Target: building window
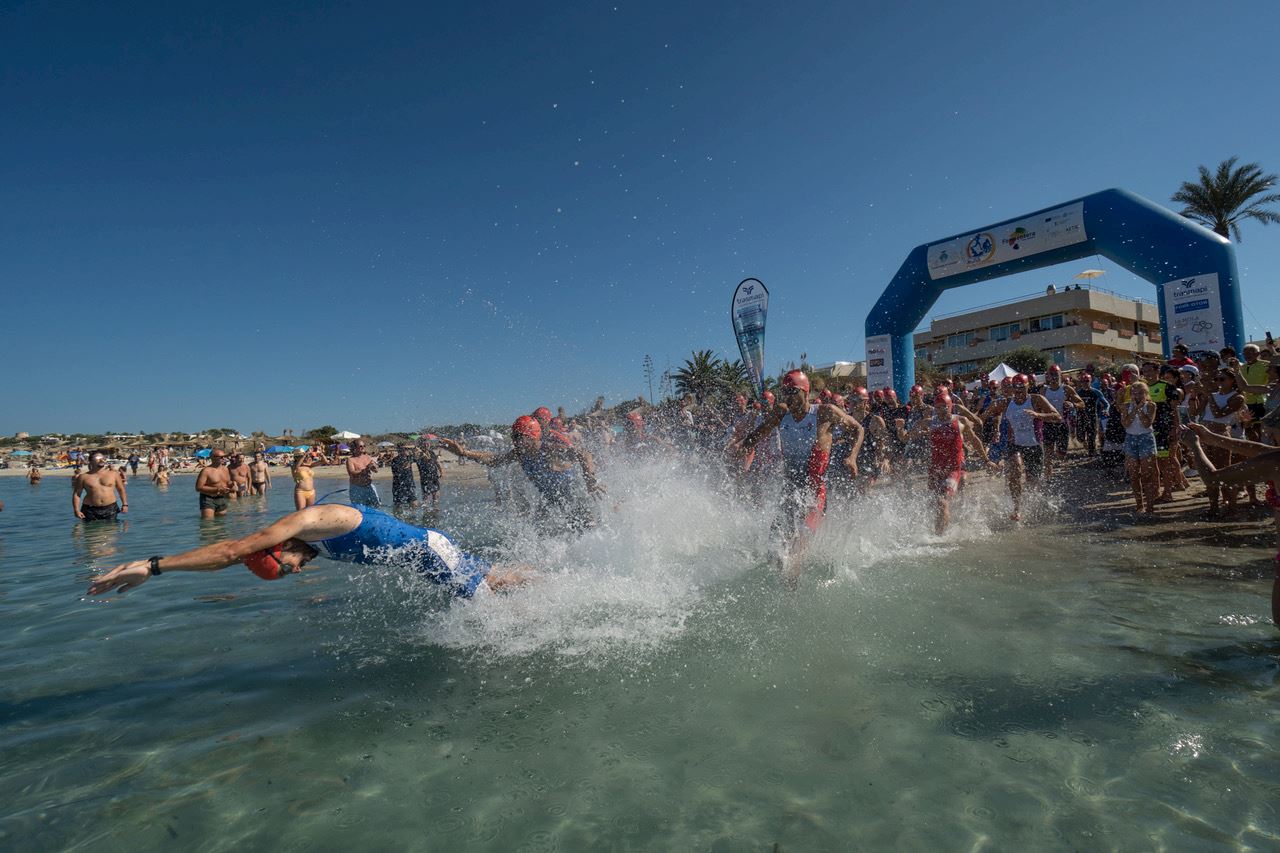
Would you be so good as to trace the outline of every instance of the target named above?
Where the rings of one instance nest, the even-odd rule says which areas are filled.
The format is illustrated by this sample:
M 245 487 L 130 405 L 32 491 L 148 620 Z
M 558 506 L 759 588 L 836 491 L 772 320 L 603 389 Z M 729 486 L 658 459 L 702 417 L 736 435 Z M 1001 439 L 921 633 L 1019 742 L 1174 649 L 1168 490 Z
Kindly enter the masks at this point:
M 1049 351 L 1050 358 L 1054 364 L 1061 366 L 1065 364 L 1065 349 L 1060 348 Z
M 1031 319 L 1031 332 L 1044 331 L 1063 328 L 1065 324 L 1065 318 L 1063 314 L 1057 314 L 1044 317 Z
M 928 354 L 928 349 L 926 346 L 922 346 L 915 349 L 915 357 L 917 360 L 926 358 Z
M 956 348 L 968 346 L 973 339 L 974 335 L 973 331 L 966 332 L 947 336 L 946 346 L 949 348 Z
M 1004 341 L 1009 340 L 1015 334 L 1020 333 L 1021 329 L 1019 322 L 990 327 L 989 333 L 991 341 Z

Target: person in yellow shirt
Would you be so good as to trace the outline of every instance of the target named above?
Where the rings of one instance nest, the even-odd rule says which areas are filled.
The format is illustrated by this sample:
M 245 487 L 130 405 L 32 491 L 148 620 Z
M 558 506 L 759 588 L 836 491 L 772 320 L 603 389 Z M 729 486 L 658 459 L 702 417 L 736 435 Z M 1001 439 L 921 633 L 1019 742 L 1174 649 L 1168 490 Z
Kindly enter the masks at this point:
M 1248 344 L 1243 349 L 1243 354 L 1246 361 L 1242 364 L 1232 358 L 1229 363 L 1236 374 L 1238 387 L 1245 396 L 1245 404 L 1252 418 L 1246 423 L 1246 434 L 1249 439 L 1255 441 L 1260 440 L 1261 434 L 1260 422 L 1266 413 L 1266 391 L 1253 390 L 1260 386 L 1265 388 L 1271 384 L 1269 373 L 1269 364 L 1260 359 L 1261 348 L 1254 344 Z

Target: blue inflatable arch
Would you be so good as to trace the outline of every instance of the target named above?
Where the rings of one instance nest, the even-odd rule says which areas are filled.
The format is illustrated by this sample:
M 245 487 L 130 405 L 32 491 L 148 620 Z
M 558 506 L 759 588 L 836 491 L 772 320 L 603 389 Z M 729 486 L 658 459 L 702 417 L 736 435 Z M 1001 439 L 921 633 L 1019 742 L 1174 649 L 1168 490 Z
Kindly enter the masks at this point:
M 1109 189 L 1021 217 L 915 247 L 865 319 L 869 386 L 894 387 L 903 400 L 914 379 L 913 332 L 944 290 L 1100 254 L 1157 286 L 1164 355 L 1179 340 L 1194 349 L 1215 349 L 1229 344 L 1239 349 L 1243 342 L 1242 308 L 1234 250 L 1228 240 L 1160 206 L 1122 189 Z

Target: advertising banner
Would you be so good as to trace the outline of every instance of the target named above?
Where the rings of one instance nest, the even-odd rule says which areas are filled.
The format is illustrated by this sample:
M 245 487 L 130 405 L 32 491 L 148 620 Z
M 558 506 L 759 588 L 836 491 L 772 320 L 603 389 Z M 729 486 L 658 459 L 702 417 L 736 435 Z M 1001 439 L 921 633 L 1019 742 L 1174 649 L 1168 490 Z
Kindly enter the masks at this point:
M 1160 286 L 1169 338 L 1169 347 L 1182 342 L 1192 351 L 1199 349 L 1217 351 L 1224 346 L 1223 313 L 1219 295 L 1218 275 L 1214 273 L 1173 280 Z
M 733 295 L 731 314 L 732 323 L 742 360 L 751 376 L 756 395 L 760 395 L 763 389 L 764 371 L 764 346 L 768 299 L 768 292 L 762 282 L 753 278 L 748 278 L 739 283 Z
M 893 386 L 893 363 L 891 345 L 892 336 L 887 334 L 871 336 L 866 339 L 867 375 L 867 388 L 872 389 L 880 389 Z
M 1081 242 L 1086 240 L 1082 201 L 1029 217 L 1005 223 L 971 234 L 929 246 L 927 250 L 927 266 L 931 281 Z

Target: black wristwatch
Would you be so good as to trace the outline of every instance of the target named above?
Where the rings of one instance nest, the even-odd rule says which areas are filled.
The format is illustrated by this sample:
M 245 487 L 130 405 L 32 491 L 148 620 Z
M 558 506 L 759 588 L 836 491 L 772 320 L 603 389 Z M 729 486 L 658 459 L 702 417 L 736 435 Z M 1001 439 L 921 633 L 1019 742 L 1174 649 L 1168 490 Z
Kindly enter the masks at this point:
M 153 556 L 148 559 L 150 567 L 150 575 L 161 575 L 162 572 L 159 566 L 161 558 L 160 556 Z

